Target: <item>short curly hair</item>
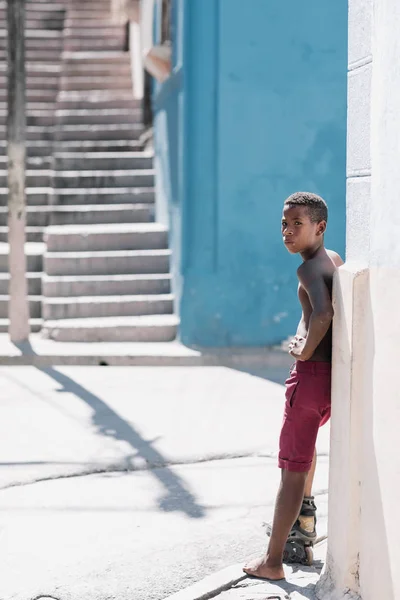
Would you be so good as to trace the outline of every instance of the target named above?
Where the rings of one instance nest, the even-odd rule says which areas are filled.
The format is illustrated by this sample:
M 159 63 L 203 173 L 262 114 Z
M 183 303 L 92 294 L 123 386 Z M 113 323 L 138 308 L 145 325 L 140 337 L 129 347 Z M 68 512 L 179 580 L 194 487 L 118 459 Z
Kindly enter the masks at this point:
M 312 222 L 328 221 L 328 208 L 324 199 L 316 194 L 309 192 L 296 192 L 290 196 L 285 200 L 284 205 L 289 207 L 298 206 L 305 206 Z

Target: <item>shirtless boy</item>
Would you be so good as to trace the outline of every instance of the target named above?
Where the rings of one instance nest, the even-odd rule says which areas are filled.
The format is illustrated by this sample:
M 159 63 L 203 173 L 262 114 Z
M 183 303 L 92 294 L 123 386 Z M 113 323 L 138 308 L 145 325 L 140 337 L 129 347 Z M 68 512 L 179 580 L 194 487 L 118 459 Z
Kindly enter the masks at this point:
M 288 197 L 284 204 L 282 222 L 283 241 L 290 254 L 300 254 L 303 262 L 297 271 L 299 281 L 298 294 L 302 309 L 302 316 L 295 336 L 289 346 L 289 352 L 296 361 L 286 382 L 286 399 L 283 423 L 280 438 L 278 465 L 281 469 L 281 482 L 277 497 L 270 541 L 267 553 L 261 557 L 248 563 L 243 569 L 245 573 L 255 577 L 277 580 L 284 578 L 283 553 L 287 539 L 292 527 L 297 520 L 305 497 L 312 498 L 312 486 L 316 463 L 315 446 L 319 427 L 329 420 L 330 410 L 332 324 L 333 312 L 331 296 L 334 271 L 343 263 L 339 255 L 323 247 L 328 215 L 325 201 L 314 193 L 298 192 Z

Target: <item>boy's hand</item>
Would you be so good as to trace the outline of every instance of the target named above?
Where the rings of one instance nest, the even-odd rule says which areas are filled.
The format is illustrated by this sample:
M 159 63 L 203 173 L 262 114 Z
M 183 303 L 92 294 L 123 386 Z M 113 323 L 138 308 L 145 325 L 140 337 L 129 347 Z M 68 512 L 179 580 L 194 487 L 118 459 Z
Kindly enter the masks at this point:
M 303 337 L 296 335 L 292 340 L 289 345 L 289 354 L 297 360 L 304 361 L 309 359 L 311 357 L 304 355 L 304 347 L 307 340 Z

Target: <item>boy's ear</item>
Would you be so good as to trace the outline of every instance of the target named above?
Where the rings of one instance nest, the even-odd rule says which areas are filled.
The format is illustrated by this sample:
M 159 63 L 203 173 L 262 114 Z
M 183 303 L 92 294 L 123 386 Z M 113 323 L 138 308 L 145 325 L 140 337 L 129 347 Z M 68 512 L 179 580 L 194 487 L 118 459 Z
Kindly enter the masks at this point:
M 326 221 L 322 221 L 318 223 L 317 231 L 317 235 L 322 235 L 325 233 L 327 225 Z

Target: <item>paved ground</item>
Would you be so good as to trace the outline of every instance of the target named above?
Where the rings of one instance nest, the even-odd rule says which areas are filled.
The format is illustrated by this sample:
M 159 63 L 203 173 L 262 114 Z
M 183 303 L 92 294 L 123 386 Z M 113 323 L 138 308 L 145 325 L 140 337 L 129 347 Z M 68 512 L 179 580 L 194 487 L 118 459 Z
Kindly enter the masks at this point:
M 48 595 L 64 600 L 111 600 L 160 600 L 218 570 L 238 562 L 265 547 L 266 537 L 261 523 L 270 519 L 279 475 L 276 465 L 276 448 L 283 403 L 283 369 L 258 369 L 256 374 L 220 367 L 71 367 L 39 369 L 34 367 L 1 367 L 0 372 L 0 519 L 2 576 L 0 580 L 1 600 L 28 600 Z M 320 462 L 316 480 L 321 534 L 326 530 L 328 428 L 324 428 L 319 444 Z

